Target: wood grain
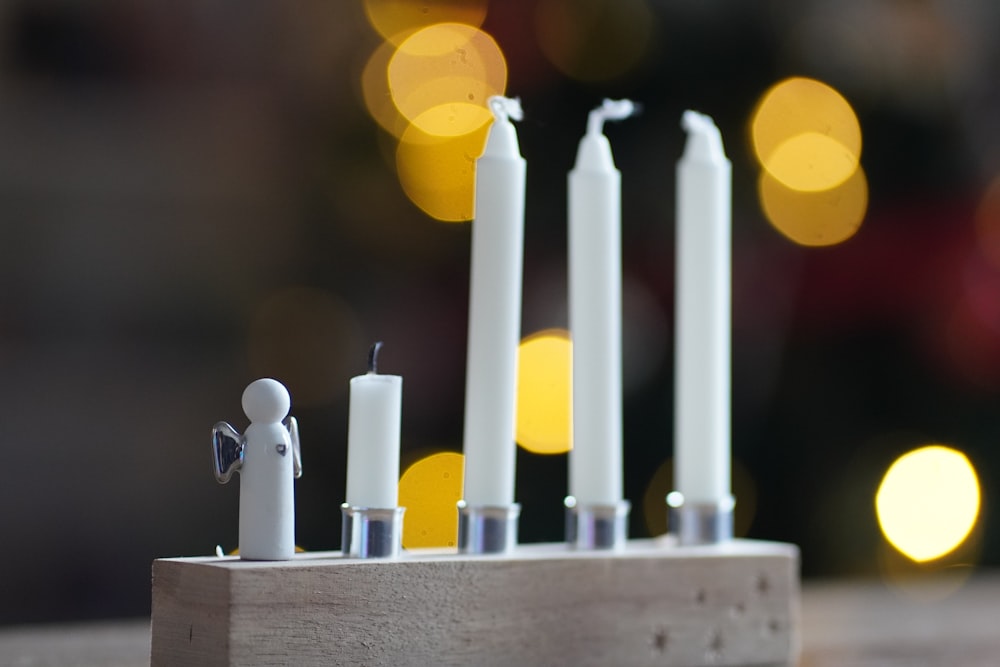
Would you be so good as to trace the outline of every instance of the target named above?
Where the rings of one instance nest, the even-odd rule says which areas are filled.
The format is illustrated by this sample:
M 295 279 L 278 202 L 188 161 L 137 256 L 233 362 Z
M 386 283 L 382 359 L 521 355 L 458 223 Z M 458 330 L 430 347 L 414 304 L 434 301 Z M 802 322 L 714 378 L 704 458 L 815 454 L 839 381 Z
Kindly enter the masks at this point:
M 234 558 L 158 559 L 153 567 L 152 665 L 427 665 L 788 665 L 797 661 L 799 626 L 798 550 L 790 545 L 738 540 L 726 545 L 678 548 L 662 540 L 634 540 L 619 554 L 568 551 L 563 544 L 521 546 L 513 557 L 412 554 L 390 561 L 344 559 L 339 552 L 300 554 L 292 561 L 273 563 L 240 561 Z

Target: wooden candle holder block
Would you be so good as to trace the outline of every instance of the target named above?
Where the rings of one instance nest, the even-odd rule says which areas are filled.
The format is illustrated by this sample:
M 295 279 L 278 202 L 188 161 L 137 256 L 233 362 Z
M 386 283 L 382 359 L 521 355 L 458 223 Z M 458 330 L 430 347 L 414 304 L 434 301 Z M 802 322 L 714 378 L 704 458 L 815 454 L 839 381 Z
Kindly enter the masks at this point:
M 395 560 L 347 560 L 338 552 L 303 553 L 285 562 L 257 562 L 215 557 L 160 559 L 153 563 L 151 664 L 155 667 L 170 665 L 606 665 L 793 665 L 799 652 L 799 550 L 793 545 L 745 540 L 710 546 L 675 547 L 668 538 L 629 541 L 625 550 L 616 553 L 572 551 L 563 544 L 522 545 L 508 557 L 409 552 Z

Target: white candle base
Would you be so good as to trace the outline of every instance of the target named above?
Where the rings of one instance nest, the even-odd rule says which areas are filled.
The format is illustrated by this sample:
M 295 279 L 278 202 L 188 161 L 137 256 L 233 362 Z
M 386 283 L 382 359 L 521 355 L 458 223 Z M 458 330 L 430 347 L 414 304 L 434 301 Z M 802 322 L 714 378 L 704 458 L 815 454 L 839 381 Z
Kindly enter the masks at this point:
M 342 507 L 342 551 L 345 557 L 360 558 L 394 558 L 400 556 L 404 508 L 367 508 L 352 506 L 345 503 Z
M 510 554 L 517 545 L 518 523 L 520 512 L 520 505 L 516 503 L 506 506 L 470 506 L 461 500 L 458 505 L 459 514 L 458 541 L 459 552 L 467 554 Z
M 627 525 L 630 508 L 629 501 L 623 500 L 613 504 L 587 505 L 578 505 L 574 496 L 567 496 L 564 502 L 566 509 L 566 542 L 570 548 L 586 550 L 622 550 L 627 542 Z
M 730 495 L 716 502 L 686 502 L 682 494 L 675 491 L 667 495 L 666 500 L 668 507 L 668 524 L 669 534 L 675 536 L 679 545 L 683 546 L 716 544 L 733 540 L 733 512 L 736 499 Z

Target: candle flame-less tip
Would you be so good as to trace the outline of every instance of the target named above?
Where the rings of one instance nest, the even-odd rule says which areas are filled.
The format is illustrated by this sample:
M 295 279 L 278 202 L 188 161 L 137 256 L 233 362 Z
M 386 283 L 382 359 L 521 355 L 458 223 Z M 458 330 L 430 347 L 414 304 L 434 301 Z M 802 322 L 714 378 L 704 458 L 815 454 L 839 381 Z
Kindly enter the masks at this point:
M 514 120 L 519 121 L 523 119 L 523 109 L 521 105 L 520 98 L 510 98 L 498 95 L 495 95 L 488 98 L 488 105 L 496 120 L 501 121 L 505 121 Z
M 370 348 L 368 356 L 368 372 L 373 374 L 377 373 L 378 353 L 383 345 L 383 341 L 376 341 Z
M 597 134 L 603 132 L 603 126 L 605 121 L 612 120 L 621 120 L 637 114 L 641 111 L 641 105 L 627 99 L 616 100 L 604 99 L 602 105 L 592 110 L 588 117 L 588 133 Z
M 710 128 L 716 128 L 713 119 L 708 115 L 692 110 L 686 110 L 682 116 L 681 123 L 682 127 L 685 131 L 692 132 L 704 131 Z
M 682 114 L 681 126 L 688 134 L 688 139 L 685 148 L 685 156 L 696 159 L 702 159 L 717 160 L 725 157 L 720 131 L 710 116 L 691 110 L 687 110 Z

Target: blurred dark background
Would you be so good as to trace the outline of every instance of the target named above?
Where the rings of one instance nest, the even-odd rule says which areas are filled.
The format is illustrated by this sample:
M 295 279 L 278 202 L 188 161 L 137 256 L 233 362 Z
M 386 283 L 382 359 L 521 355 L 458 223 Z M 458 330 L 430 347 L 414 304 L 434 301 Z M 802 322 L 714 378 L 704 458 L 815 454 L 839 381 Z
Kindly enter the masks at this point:
M 361 72 L 381 42 L 360 2 L 18 0 L 0 6 L 0 604 L 0 624 L 148 614 L 150 563 L 156 557 L 206 554 L 236 546 L 238 490 L 217 485 L 210 472 L 209 429 L 220 418 L 245 427 L 239 397 L 249 380 L 268 374 L 288 384 L 302 432 L 305 474 L 297 485 L 298 541 L 306 550 L 338 549 L 345 469 L 348 378 L 362 371 L 369 342 L 384 339 L 381 368 L 404 376 L 403 456 L 461 448 L 470 226 L 435 221 L 410 202 L 395 175 L 394 139 L 371 118 L 362 99 Z M 1000 175 L 1000 5 L 990 0 L 919 0 L 762 2 L 641 0 L 490 3 L 483 26 L 507 56 L 509 94 L 521 96 L 527 116 L 517 129 L 528 168 L 523 331 L 566 326 L 566 180 L 588 112 L 604 97 L 629 97 L 643 103 L 643 115 L 607 129 L 624 182 L 626 494 L 638 506 L 672 448 L 674 164 L 682 149 L 681 112 L 691 107 L 713 115 L 723 134 L 734 172 L 733 445 L 745 535 L 800 544 L 805 576 L 870 576 L 891 560 L 874 515 L 873 495 L 889 463 L 908 449 L 939 442 L 964 451 L 980 476 L 984 506 L 970 542 L 949 565 L 995 566 L 1000 558 L 996 471 L 1000 470 L 1000 274 L 975 220 L 1000 213 L 988 186 Z M 771 227 L 761 209 L 748 125 L 757 100 L 772 84 L 792 75 L 816 77 L 849 99 L 861 123 L 869 198 L 864 224 L 851 239 L 829 248 L 800 247 Z M 517 478 L 524 542 L 561 540 L 566 458 L 519 452 Z M 566 42 L 564 33 L 576 35 L 578 59 L 554 63 L 545 41 Z M 656 533 L 636 507 L 632 535 Z M 636 57 L 610 74 L 603 67 L 625 52 Z

